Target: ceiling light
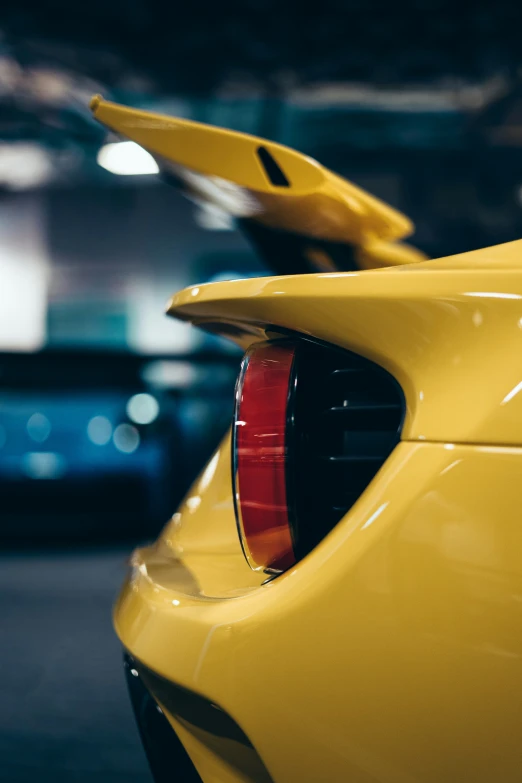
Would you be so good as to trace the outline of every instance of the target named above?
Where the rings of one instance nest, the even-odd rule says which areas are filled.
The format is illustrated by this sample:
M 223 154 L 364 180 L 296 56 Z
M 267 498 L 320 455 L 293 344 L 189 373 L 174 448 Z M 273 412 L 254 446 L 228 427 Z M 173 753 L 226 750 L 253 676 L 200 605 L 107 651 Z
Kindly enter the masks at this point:
M 46 184 L 52 180 L 54 172 L 51 156 L 42 146 L 29 142 L 0 143 L 0 185 L 12 190 L 25 190 L 39 187 Z
M 157 174 L 159 170 L 158 166 L 151 154 L 134 142 L 126 141 L 124 142 L 110 143 L 103 146 L 98 152 L 97 157 L 97 161 L 99 165 L 114 174 L 121 175 L 138 175 Z

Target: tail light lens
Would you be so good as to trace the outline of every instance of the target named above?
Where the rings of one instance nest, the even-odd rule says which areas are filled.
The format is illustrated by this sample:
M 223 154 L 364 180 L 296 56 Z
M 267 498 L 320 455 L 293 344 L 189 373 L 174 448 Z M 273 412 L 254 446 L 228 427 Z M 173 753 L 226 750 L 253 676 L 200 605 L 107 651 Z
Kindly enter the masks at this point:
M 273 573 L 284 571 L 312 550 L 344 516 L 365 490 L 399 441 L 405 407 L 402 391 L 392 376 L 372 362 L 349 352 L 301 338 L 254 344 L 245 357 L 237 384 L 233 448 L 233 472 L 236 513 L 243 549 L 251 567 Z
M 234 426 L 233 464 L 234 491 L 236 514 L 245 555 L 252 568 L 275 572 L 286 570 L 296 561 L 287 496 L 287 480 L 289 399 L 292 390 L 295 347 L 288 342 L 255 344 L 244 358 L 237 386 Z

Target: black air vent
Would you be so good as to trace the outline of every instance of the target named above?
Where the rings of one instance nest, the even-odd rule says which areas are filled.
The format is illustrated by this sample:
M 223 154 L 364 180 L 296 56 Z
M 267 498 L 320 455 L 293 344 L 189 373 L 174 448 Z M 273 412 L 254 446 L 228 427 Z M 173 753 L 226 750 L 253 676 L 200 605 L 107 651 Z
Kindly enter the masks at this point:
M 288 493 L 298 539 L 297 544 L 298 554 L 308 551 L 338 522 L 361 495 L 399 441 L 404 409 L 402 390 L 392 376 L 375 364 L 354 354 L 304 341 L 298 347 L 295 369 L 295 389 L 291 414 L 292 421 L 288 431 L 292 433 L 288 441 L 290 464 L 294 467 L 289 472 Z
M 276 187 L 289 187 L 290 183 L 280 166 L 266 147 L 260 146 L 257 150 L 258 156 L 262 164 L 269 181 Z

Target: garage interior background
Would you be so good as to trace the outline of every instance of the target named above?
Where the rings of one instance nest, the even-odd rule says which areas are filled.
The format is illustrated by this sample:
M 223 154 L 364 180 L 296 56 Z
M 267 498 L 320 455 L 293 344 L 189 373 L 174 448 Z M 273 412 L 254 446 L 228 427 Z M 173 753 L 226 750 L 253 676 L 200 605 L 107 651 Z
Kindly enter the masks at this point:
M 111 630 L 110 608 L 133 545 L 154 536 L 169 516 L 228 425 L 239 356 L 230 347 L 163 316 L 165 301 L 176 290 L 191 283 L 268 273 L 232 225 L 215 212 L 192 205 L 159 181 L 140 150 L 109 136 L 91 118 L 87 101 L 96 92 L 119 102 L 262 135 L 300 149 L 407 213 L 418 226 L 413 242 L 433 258 L 522 237 L 522 7 L 506 0 L 461 5 L 435 0 L 396 3 L 324 0 L 309 7 L 265 1 L 178 4 L 152 0 L 72 4 L 59 0 L 4 0 L 0 13 L 0 605 L 2 619 L 0 729 L 0 780 L 15 781 L 145 782 L 150 780 L 125 693 L 118 644 Z

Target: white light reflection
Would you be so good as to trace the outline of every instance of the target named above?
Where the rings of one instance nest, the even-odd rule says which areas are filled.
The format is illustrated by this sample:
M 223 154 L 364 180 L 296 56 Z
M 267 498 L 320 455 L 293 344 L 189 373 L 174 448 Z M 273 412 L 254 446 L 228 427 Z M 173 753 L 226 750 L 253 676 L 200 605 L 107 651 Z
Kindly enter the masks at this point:
M 194 217 L 197 224 L 202 228 L 206 230 L 219 231 L 231 231 L 234 227 L 234 222 L 232 216 L 220 207 L 212 203 L 202 201 L 198 203 L 198 207 Z M 238 274 L 236 278 L 242 276 Z
M 201 503 L 201 498 L 198 496 L 191 496 L 193 497 L 189 497 L 186 501 L 186 505 L 191 513 L 194 511 L 198 508 Z
M 483 322 L 483 318 L 482 313 L 478 310 L 473 314 L 472 318 L 473 324 L 477 327 L 481 326 Z
M 462 462 L 462 459 L 459 459 L 452 462 L 445 468 L 440 472 L 440 476 L 441 476 L 448 473 L 449 472 L 459 464 Z
M 522 299 L 522 296 L 518 294 L 501 292 L 464 292 L 463 295 L 466 296 L 482 298 L 512 299 L 517 300 Z
M 385 502 L 371 515 L 361 528 L 361 530 L 365 529 L 371 525 L 381 514 L 389 504 L 389 502 Z
M 220 451 L 217 451 L 208 464 L 202 474 L 199 482 L 198 489 L 200 493 L 204 492 L 209 485 L 213 478 L 217 467 L 220 455 Z
M 517 395 L 522 389 L 522 381 L 521 381 L 507 394 L 503 400 L 502 399 L 501 405 L 505 405 L 507 403 Z
M 204 201 L 213 203 L 224 211 L 236 217 L 250 217 L 262 211 L 262 206 L 254 196 L 246 189 L 235 183 L 217 176 L 211 176 L 203 175 L 183 167 L 170 167 L 177 169 L 178 173 L 188 185 L 193 196 L 199 197 L 197 201 Z

